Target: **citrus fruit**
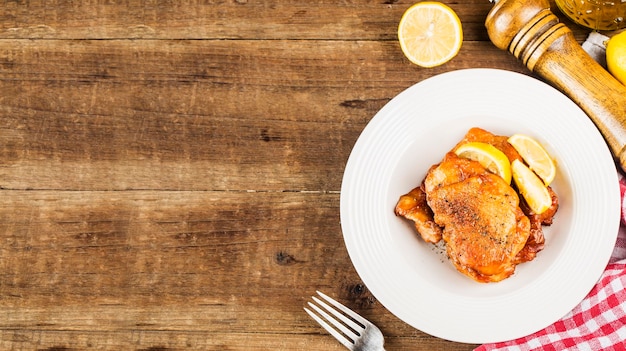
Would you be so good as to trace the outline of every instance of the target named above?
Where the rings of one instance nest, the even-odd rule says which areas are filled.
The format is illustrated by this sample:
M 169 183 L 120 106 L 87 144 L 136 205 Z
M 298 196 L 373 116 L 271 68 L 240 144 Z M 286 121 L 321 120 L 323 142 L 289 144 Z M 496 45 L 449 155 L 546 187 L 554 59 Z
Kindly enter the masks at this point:
M 547 188 L 540 178 L 527 166 L 519 160 L 514 160 L 511 164 L 512 176 L 520 194 L 521 194 L 531 210 L 536 214 L 540 214 L 546 211 L 552 205 L 552 199 Z
M 515 134 L 508 139 L 508 141 L 517 151 L 529 167 L 532 170 L 541 178 L 546 186 L 550 184 L 554 180 L 556 173 L 556 166 L 554 161 L 540 143 L 531 137 L 521 134 Z
M 432 67 L 440 65 L 452 59 L 459 51 L 463 40 L 462 25 L 456 13 L 449 7 L 439 2 L 426 1 L 414 4 L 406 10 L 401 19 L 398 28 L 398 37 L 402 51 L 411 62 L 423 67 Z
M 504 153 L 492 145 L 490 144 L 479 142 L 469 142 L 463 144 L 456 148 L 455 153 L 460 157 L 470 159 L 479 162 L 484 167 L 491 172 L 498 175 L 508 183 L 506 184 L 510 184 L 512 175 L 511 172 L 510 161 Z
M 606 52 L 607 67 L 610 73 L 623 84 L 626 85 L 626 31 L 624 31 L 611 37 L 607 43 Z

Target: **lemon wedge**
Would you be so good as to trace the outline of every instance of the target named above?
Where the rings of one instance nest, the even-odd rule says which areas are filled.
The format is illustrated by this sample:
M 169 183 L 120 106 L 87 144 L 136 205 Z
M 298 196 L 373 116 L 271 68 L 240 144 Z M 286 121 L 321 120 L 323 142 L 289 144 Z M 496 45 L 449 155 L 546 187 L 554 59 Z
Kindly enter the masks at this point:
M 450 60 L 457 55 L 462 45 L 463 37 L 462 25 L 456 13 L 449 7 L 439 2 L 426 1 L 414 4 L 406 10 L 401 19 L 398 28 L 398 37 L 401 48 L 406 57 L 412 62 L 423 67 L 433 67 L 438 66 Z
M 543 181 L 546 186 L 550 184 L 554 180 L 556 173 L 556 166 L 554 161 L 540 143 L 531 137 L 523 134 L 514 134 L 507 141 L 514 147 L 531 170 L 535 172 Z
M 606 52 L 607 67 L 610 73 L 623 84 L 626 85 L 626 31 L 624 31 L 611 37 L 607 43 Z
M 461 145 L 455 149 L 455 154 L 460 157 L 470 159 L 478 162 L 489 171 L 499 176 L 509 184 L 510 184 L 512 176 L 510 162 L 507 156 L 500 150 L 490 144 L 479 142 L 469 142 Z
M 511 165 L 513 179 L 517 187 L 520 194 L 521 194 L 531 210 L 536 214 L 540 214 L 549 209 L 552 203 L 552 199 L 547 188 L 540 178 L 527 166 L 519 160 L 514 160 Z

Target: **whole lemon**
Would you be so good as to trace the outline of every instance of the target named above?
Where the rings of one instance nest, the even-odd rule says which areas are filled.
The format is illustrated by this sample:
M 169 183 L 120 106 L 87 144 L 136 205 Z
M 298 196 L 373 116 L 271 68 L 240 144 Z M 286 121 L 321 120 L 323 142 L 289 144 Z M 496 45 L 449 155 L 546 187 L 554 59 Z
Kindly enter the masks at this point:
M 610 38 L 607 44 L 606 52 L 607 66 L 609 72 L 623 84 L 626 85 L 626 31 L 624 31 Z

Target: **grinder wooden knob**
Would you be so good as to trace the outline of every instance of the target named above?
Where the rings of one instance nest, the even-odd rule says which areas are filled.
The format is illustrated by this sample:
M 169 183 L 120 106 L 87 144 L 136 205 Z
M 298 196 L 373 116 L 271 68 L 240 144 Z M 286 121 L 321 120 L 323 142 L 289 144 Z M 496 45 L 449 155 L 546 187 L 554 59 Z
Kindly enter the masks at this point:
M 549 0 L 499 0 L 488 14 L 485 24 L 491 41 L 500 49 L 507 50 L 520 60 L 532 71 L 536 73 L 565 94 L 584 110 L 601 132 L 623 171 L 626 171 L 626 87 L 617 80 L 585 52 L 575 39 L 573 34 L 550 10 Z

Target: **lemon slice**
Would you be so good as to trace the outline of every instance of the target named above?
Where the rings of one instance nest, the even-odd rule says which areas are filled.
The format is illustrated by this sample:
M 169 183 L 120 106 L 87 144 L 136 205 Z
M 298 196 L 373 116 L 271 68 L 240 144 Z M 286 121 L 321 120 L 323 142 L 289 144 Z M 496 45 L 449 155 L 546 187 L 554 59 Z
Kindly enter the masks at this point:
M 452 59 L 459 52 L 463 39 L 462 25 L 456 13 L 449 7 L 439 2 L 426 1 L 414 4 L 406 10 L 401 19 L 398 28 L 398 37 L 402 51 L 411 62 L 423 67 L 432 67 L 440 65 Z
M 479 162 L 484 167 L 491 172 L 498 175 L 508 183 L 506 184 L 510 184 L 512 175 L 511 172 L 510 161 L 504 153 L 492 145 L 490 144 L 479 142 L 469 142 L 459 146 L 454 152 L 460 157 L 470 159 Z
M 546 211 L 552 205 L 552 199 L 547 188 L 540 178 L 529 168 L 524 163 L 519 160 L 514 160 L 511 165 L 513 179 L 520 193 L 523 197 L 531 210 L 535 213 L 540 214 Z
M 550 184 L 554 180 L 556 173 L 556 166 L 554 161 L 540 143 L 534 139 L 526 135 L 520 134 L 515 134 L 508 139 L 508 141 L 517 151 L 529 167 L 532 170 L 541 178 L 546 186 Z
M 610 73 L 622 83 L 626 85 L 626 30 L 614 36 L 607 42 L 606 53 L 607 67 Z

